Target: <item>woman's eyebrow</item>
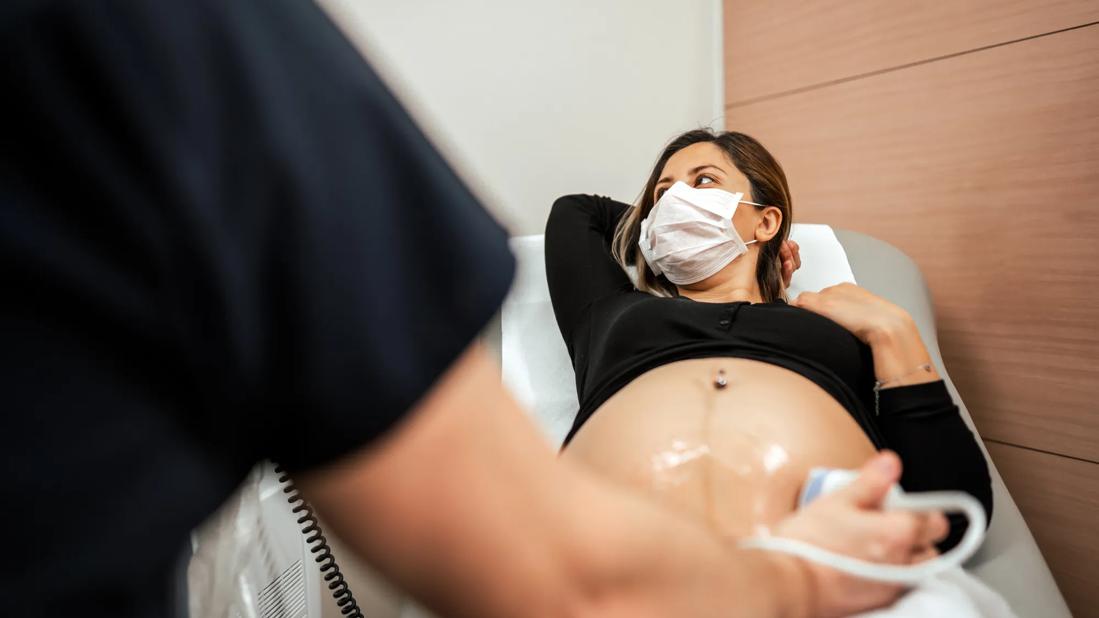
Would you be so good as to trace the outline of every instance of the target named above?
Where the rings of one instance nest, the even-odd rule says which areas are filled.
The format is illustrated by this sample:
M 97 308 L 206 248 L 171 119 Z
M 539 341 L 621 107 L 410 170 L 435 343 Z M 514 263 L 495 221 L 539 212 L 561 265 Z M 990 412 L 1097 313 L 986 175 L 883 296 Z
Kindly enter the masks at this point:
M 699 172 L 704 169 L 708 168 L 712 168 L 721 172 L 724 174 L 727 173 L 723 169 L 715 165 L 711 164 L 705 164 L 689 170 L 688 175 L 693 175 Z M 672 181 L 672 177 L 665 177 L 658 180 L 657 185 L 664 183 Z

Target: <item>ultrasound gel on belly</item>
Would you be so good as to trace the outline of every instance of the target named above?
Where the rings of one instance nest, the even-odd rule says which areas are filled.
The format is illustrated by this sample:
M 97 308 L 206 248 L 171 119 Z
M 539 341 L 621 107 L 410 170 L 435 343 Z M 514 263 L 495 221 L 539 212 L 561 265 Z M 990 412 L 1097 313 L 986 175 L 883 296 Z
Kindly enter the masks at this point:
M 891 583 L 916 584 L 928 578 L 958 567 L 976 552 L 985 537 L 986 516 L 980 503 L 969 494 L 957 491 L 906 493 L 895 483 L 883 500 L 883 509 L 888 510 L 962 512 L 970 523 L 963 537 L 957 546 L 937 558 L 912 565 L 890 565 L 874 563 L 836 553 L 801 541 L 779 537 L 752 537 L 739 542 L 742 547 L 783 552 L 825 565 L 858 577 Z M 803 508 L 819 497 L 844 487 L 858 477 L 859 472 L 855 470 L 823 468 L 812 468 L 798 497 L 798 507 Z

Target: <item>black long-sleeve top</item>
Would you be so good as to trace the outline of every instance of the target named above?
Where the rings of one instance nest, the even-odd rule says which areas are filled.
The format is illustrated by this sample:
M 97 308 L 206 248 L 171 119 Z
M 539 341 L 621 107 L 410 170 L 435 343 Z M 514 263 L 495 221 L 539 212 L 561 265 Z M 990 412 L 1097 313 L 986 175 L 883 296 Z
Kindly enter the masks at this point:
M 686 297 L 663 298 L 636 290 L 625 272 L 610 254 L 610 243 L 617 221 L 630 206 L 599 196 L 569 195 L 555 201 L 546 227 L 545 246 L 548 284 L 556 319 L 573 363 L 580 407 L 565 444 L 604 402 L 638 375 L 659 366 L 684 359 L 722 356 L 753 359 L 785 367 L 815 382 L 845 407 L 877 448 L 890 448 L 899 454 L 905 466 L 901 482 L 906 491 L 958 489 L 977 497 L 991 517 L 992 494 L 988 466 L 972 432 L 968 429 L 942 381 L 883 389 L 875 412 L 873 355 L 869 346 L 831 319 L 780 300 L 766 303 L 731 302 L 721 303 L 696 302 Z M 964 531 L 964 519 L 958 518 L 942 548 L 954 546 Z

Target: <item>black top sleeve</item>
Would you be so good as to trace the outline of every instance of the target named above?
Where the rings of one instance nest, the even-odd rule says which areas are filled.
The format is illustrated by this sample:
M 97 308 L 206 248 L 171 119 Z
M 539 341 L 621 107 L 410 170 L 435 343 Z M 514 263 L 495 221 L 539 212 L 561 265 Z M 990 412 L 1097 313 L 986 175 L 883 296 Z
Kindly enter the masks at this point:
M 611 241 L 618 222 L 632 207 L 605 197 L 579 194 L 561 197 L 553 204 L 545 232 L 545 259 L 548 284 L 554 313 L 566 344 L 572 354 L 573 332 L 590 304 L 597 299 L 618 291 L 633 289 L 627 274 L 611 255 Z
M 880 391 L 879 413 L 876 419 L 889 447 L 897 452 L 904 464 L 901 484 L 905 491 L 960 490 L 973 495 L 983 505 L 990 523 L 993 509 L 991 482 L 988 465 L 975 437 L 964 422 L 959 409 L 952 400 L 943 380 L 933 382 L 889 388 Z M 957 545 L 966 527 L 964 516 L 950 514 L 951 532 L 939 546 L 941 551 Z

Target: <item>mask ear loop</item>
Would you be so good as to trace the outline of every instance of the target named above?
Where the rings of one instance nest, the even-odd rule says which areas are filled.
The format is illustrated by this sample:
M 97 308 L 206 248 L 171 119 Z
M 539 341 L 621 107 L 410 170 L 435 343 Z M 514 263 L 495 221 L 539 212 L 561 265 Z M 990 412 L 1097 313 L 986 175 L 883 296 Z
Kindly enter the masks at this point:
M 789 554 L 824 565 L 860 578 L 882 582 L 915 585 L 926 579 L 960 566 L 975 553 L 983 541 L 987 522 L 983 507 L 976 499 L 966 493 L 954 491 L 941 491 L 912 494 L 893 494 L 886 498 L 884 508 L 923 512 L 939 511 L 964 513 L 968 521 L 968 526 L 962 540 L 957 546 L 938 558 L 914 565 L 889 565 L 873 563 L 837 553 L 798 540 L 779 537 L 754 537 L 743 540 L 738 545 L 743 548 L 770 550 Z
M 640 228 L 640 233 L 638 246 L 646 263 L 656 276 L 662 275 L 662 271 L 656 263 L 648 235 L 649 219 L 647 217 L 641 221 Z
M 754 202 L 746 200 L 738 200 L 738 203 L 742 203 L 747 204 L 761 208 L 773 207 L 778 208 L 775 206 L 767 205 Z M 745 246 L 755 243 L 759 242 L 758 240 L 754 239 L 751 241 L 744 242 Z
M 745 200 L 739 200 L 738 203 L 742 203 L 763 208 L 772 207 L 778 207 L 776 206 L 767 205 Z

